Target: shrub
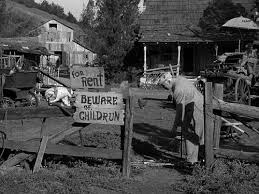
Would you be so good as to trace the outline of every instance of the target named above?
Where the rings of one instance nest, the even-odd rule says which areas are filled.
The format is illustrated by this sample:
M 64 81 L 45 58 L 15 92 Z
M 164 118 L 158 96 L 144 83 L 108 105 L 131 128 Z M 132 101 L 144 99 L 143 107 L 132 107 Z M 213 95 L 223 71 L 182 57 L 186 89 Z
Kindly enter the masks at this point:
M 179 191 L 182 191 L 186 193 L 243 193 L 241 194 L 250 193 L 256 193 L 256 179 L 258 175 L 258 166 L 241 162 L 237 160 L 231 161 L 220 159 L 222 160 L 216 160 L 211 169 L 207 169 L 203 166 L 198 165 L 194 167 L 192 175 L 188 175 L 183 181 L 173 185 L 173 188 Z

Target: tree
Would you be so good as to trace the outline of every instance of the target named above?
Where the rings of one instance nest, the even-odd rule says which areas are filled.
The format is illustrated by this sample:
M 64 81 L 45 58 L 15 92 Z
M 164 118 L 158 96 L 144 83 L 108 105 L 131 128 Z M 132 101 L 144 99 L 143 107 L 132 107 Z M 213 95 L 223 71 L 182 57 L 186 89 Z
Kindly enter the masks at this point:
M 80 22 L 81 26 L 85 29 L 92 29 L 94 25 L 95 19 L 95 7 L 96 9 L 95 2 L 93 0 L 89 0 L 87 5 L 83 10 L 81 15 Z
M 3 25 L 4 27 L 4 22 L 6 18 L 6 0 L 0 0 L 0 22 L 1 20 L 0 25 L 0 30 L 1 32 Z
M 77 23 L 77 20 L 71 12 L 68 12 L 66 19 L 68 21 L 72 23 Z
M 68 21 L 73 23 L 77 23 L 77 21 L 75 17 L 73 16 L 71 12 L 70 13 L 69 11 L 67 16 L 64 12 L 64 8 L 61 6 L 52 2 L 50 5 L 47 0 L 43 0 L 40 4 L 41 5 L 35 6 L 38 8 L 44 11 L 57 16 L 62 19 L 64 19 Z
M 50 13 L 57 16 L 61 18 L 66 18 L 66 16 L 64 12 L 64 8 L 59 5 L 52 2 L 50 5 L 50 8 L 49 13 Z
M 40 5 L 39 8 L 40 9 L 44 11 L 48 11 L 50 8 L 50 6 L 47 0 L 43 0 Z
M 219 39 L 232 37 L 236 38 L 236 36 L 239 36 L 237 30 L 228 31 L 229 34 L 226 34 L 226 32 L 223 32 L 222 28 L 221 28 L 224 23 L 229 20 L 236 17 L 242 16 L 246 17 L 248 14 L 244 7 L 240 4 L 235 4 L 230 0 L 218 0 L 211 3 L 210 3 L 208 7 L 204 10 L 203 15 L 199 22 L 199 26 L 202 30 L 203 36 L 208 37 L 212 39 L 214 38 Z
M 97 0 L 97 16 L 95 20 L 95 25 L 94 30 L 97 35 L 98 39 L 98 45 L 97 49 L 99 62 L 106 68 L 107 74 L 107 78 L 113 80 L 121 74 L 124 67 L 124 59 L 127 54 L 133 47 L 137 37 L 138 33 L 138 18 L 139 14 L 138 9 L 139 0 Z

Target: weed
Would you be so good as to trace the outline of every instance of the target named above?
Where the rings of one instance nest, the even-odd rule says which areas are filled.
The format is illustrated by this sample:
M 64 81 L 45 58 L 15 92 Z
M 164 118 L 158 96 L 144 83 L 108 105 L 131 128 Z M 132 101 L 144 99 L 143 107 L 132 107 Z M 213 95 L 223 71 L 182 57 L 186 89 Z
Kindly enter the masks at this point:
M 247 164 L 243 162 L 236 160 L 232 161 L 220 159 L 215 161 L 214 165 L 209 169 L 207 169 L 203 166 L 198 165 L 194 167 L 192 175 L 186 176 L 184 180 L 174 185 L 173 184 L 173 189 L 187 193 L 243 193 L 241 194 L 250 193 L 257 193 L 256 188 L 256 179 L 258 176 L 258 166 L 251 164 Z

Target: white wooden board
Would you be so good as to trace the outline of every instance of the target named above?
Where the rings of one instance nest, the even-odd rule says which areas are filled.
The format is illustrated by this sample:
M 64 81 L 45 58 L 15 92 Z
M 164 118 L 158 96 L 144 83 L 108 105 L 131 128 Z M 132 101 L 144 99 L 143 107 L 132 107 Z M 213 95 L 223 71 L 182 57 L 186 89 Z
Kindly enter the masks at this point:
M 70 71 L 71 87 L 77 89 L 96 88 L 104 88 L 105 86 L 105 78 L 104 71 L 103 67 L 88 67 L 74 66 Z
M 74 105 L 77 107 L 82 107 L 86 109 L 93 108 L 110 108 L 110 109 L 114 108 L 116 109 L 125 107 L 123 105 L 123 95 L 122 93 L 108 92 L 82 92 L 76 91 L 74 94 L 76 98 L 75 103 Z
M 98 109 L 99 108 L 91 109 L 77 108 L 76 112 L 75 112 L 73 117 L 75 122 L 82 123 L 92 123 L 105 124 L 120 125 L 124 125 L 124 115 L 125 111 L 120 109 L 102 109 L 104 108 Z

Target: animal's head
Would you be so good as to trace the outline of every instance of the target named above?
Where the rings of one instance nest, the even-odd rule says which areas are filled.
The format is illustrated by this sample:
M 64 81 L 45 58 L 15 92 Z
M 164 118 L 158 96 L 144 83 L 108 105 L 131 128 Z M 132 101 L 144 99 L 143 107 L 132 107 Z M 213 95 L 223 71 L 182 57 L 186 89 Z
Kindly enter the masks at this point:
M 45 93 L 45 97 L 48 102 L 55 99 L 56 97 L 54 88 L 50 88 L 46 90 Z

